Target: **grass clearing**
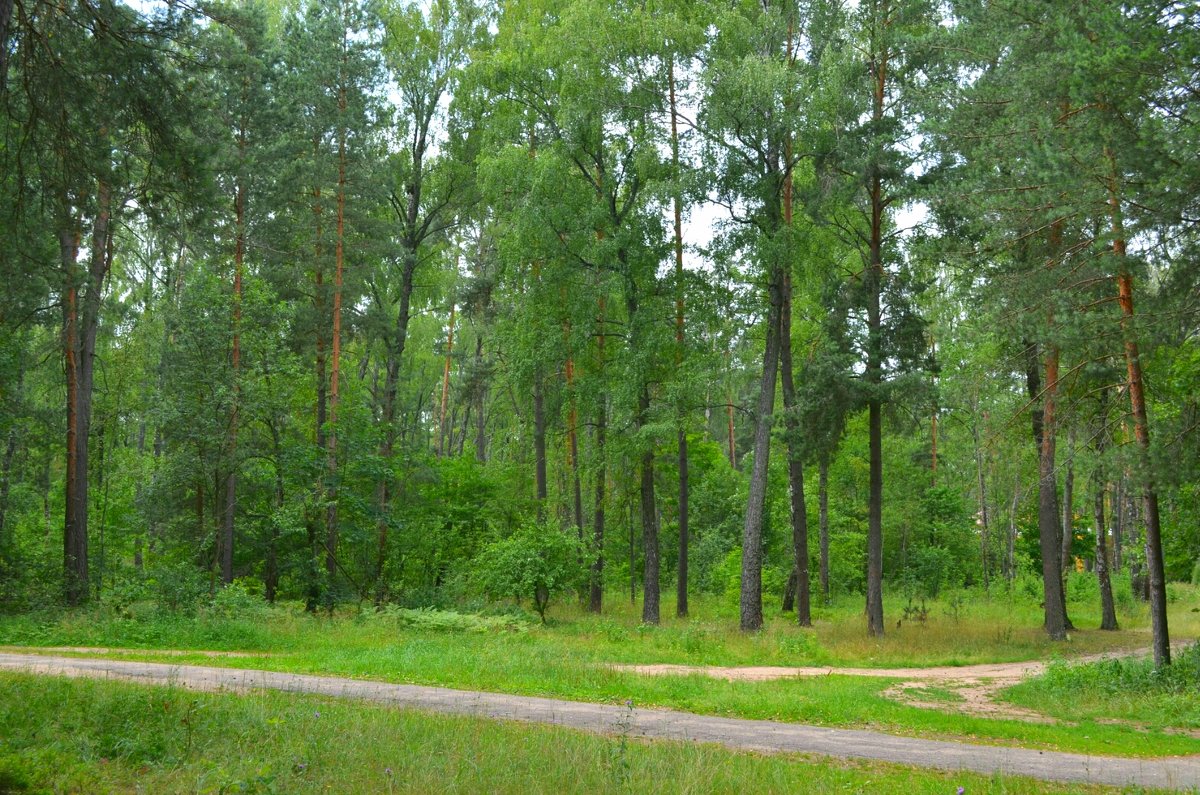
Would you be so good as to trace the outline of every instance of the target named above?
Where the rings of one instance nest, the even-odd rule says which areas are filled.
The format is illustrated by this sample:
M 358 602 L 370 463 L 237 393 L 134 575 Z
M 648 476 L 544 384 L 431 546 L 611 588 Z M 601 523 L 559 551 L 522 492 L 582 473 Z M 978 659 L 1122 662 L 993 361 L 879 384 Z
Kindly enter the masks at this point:
M 607 663 L 677 663 L 697 665 L 783 665 L 918 666 L 1015 661 L 1147 646 L 1144 614 L 1123 614 L 1123 632 L 1080 631 L 1066 645 L 1045 640 L 1036 604 L 1016 596 L 932 605 L 926 623 L 891 627 L 883 640 L 866 639 L 858 600 L 844 600 L 816 612 L 817 625 L 811 630 L 794 627 L 786 616 L 773 616 L 764 631 L 750 635 L 738 632 L 727 603 L 698 599 L 688 620 L 667 619 L 660 627 L 643 626 L 627 601 L 610 600 L 604 616 L 588 615 L 573 604 L 558 608 L 556 621 L 544 627 L 508 610 L 496 621 L 440 615 L 349 610 L 331 617 L 305 615 L 297 606 L 255 607 L 255 614 L 201 612 L 191 617 L 159 612 L 132 613 L 100 609 L 79 613 L 49 613 L 0 619 L 0 643 L 27 645 L 141 647 L 145 651 L 122 658 L 344 676 L 587 701 L 669 707 L 698 713 L 883 730 L 894 733 L 1110 755 L 1153 756 L 1200 754 L 1200 739 L 1163 731 L 1193 725 L 1188 708 L 1161 710 L 1150 731 L 1105 722 L 1129 714 L 1099 702 L 1092 711 L 1060 715 L 1080 725 L 1043 725 L 1008 719 L 965 716 L 901 704 L 881 695 L 899 680 L 840 676 L 760 682 L 727 682 L 696 675 L 651 677 L 613 671 Z M 1200 630 L 1191 608 L 1200 601 L 1195 588 L 1181 590 L 1170 615 L 1176 636 Z M 201 655 L 155 655 L 154 648 L 269 651 L 270 657 L 214 658 Z M 1071 606 L 1078 626 L 1088 626 L 1094 618 L 1083 604 Z M 1049 710 L 1050 700 L 1030 695 L 1031 708 Z
M 642 743 L 623 736 L 620 724 L 613 727 L 615 737 L 600 737 L 563 729 L 421 713 L 286 693 L 211 694 L 109 681 L 92 681 L 0 674 L 0 791 L 19 793 L 63 792 L 300 793 L 549 792 L 856 792 L 967 793 L 1098 793 L 1112 790 L 1090 786 L 1064 786 L 1018 778 L 918 770 L 892 765 L 738 753 L 711 746 L 666 742 Z

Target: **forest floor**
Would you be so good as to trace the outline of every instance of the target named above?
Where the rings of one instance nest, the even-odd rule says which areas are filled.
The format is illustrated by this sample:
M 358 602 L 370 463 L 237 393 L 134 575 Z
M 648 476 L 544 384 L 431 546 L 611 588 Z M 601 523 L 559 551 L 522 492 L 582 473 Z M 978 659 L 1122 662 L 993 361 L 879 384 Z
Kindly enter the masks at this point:
M 844 758 L 866 759 L 957 771 L 1024 776 L 1052 781 L 1175 789 L 1200 788 L 1200 756 L 1155 759 L 1097 756 L 906 737 L 880 732 L 700 715 L 674 710 L 635 708 L 631 702 L 624 705 L 587 703 L 535 697 L 257 670 L 60 656 L 0 653 L 0 668 L 34 674 L 124 680 L 161 684 L 203 691 L 234 691 L 271 690 L 384 703 L 424 711 L 562 726 L 602 734 L 718 744 L 727 748 L 772 753 L 799 753 Z

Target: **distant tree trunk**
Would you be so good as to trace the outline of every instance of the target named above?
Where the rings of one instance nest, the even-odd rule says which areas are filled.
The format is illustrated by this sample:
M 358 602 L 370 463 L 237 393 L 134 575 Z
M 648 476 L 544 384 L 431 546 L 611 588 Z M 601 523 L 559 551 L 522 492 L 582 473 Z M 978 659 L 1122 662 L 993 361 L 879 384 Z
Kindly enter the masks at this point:
M 546 433 L 546 423 L 542 380 L 540 374 L 535 374 L 533 388 L 534 445 L 535 461 L 535 494 L 537 502 L 538 521 L 545 521 L 546 503 L 548 493 L 547 470 Z
M 279 527 L 274 518 L 269 524 L 268 539 L 264 567 L 264 582 L 265 598 L 268 603 L 274 604 L 277 595 L 280 573 L 278 563 Z M 272 449 L 274 468 L 274 484 L 273 507 L 277 513 L 285 503 L 285 491 L 283 475 L 282 449 L 279 431 L 274 421 L 268 421 L 267 425 L 272 437 Z
M 440 405 L 439 414 L 439 437 L 437 453 L 439 457 L 444 456 L 446 452 L 446 446 L 447 426 L 446 421 L 449 402 L 450 378 L 454 338 L 454 331 L 456 311 L 456 305 L 452 300 L 448 328 L 447 344 L 444 359 Z
M 1133 284 L 1126 257 L 1126 245 L 1118 189 L 1118 177 L 1114 156 L 1108 152 L 1112 168 L 1109 186 L 1109 198 L 1114 254 L 1118 268 L 1117 281 L 1119 302 L 1122 312 L 1121 328 L 1124 342 L 1129 392 L 1143 486 L 1142 490 L 1145 516 L 1146 557 L 1155 667 L 1159 671 L 1171 663 L 1158 497 L 1150 462 L 1150 435 L 1141 362 L 1134 323 Z
M 480 375 L 483 369 L 483 335 L 477 335 L 475 353 L 475 370 L 479 380 L 474 395 L 476 403 L 475 418 L 475 459 L 479 464 L 487 463 L 486 415 L 485 410 L 487 388 Z
M 766 323 L 766 342 L 763 358 L 763 370 L 755 420 L 753 464 L 749 486 L 749 495 L 743 531 L 740 600 L 740 628 L 744 631 L 755 631 L 763 626 L 762 592 L 763 530 L 768 474 L 768 468 L 775 395 L 781 344 L 780 319 L 782 308 L 782 270 L 777 264 L 771 268 L 767 287 L 769 308 Z
M 1113 571 L 1120 573 L 1122 569 L 1122 559 L 1123 533 L 1125 520 L 1124 501 L 1124 478 L 1116 478 L 1114 487 L 1112 501 L 1113 527 L 1113 546 L 1114 550 L 1113 561 Z
M 730 387 L 726 405 L 727 421 L 727 451 L 730 465 L 733 469 L 737 470 L 736 440 L 735 436 L 734 407 L 733 394 L 732 387 Z M 726 366 L 728 370 L 730 366 L 730 357 L 727 352 L 726 359 Z
M 1014 485 L 1013 496 L 1009 513 L 1009 524 L 1006 541 L 1005 558 L 1005 576 L 1010 584 L 1015 578 L 1015 540 L 1017 532 L 1016 519 L 1020 496 L 1020 481 L 1014 478 Z
M 568 352 L 564 369 L 568 406 L 566 447 L 567 469 L 571 477 L 572 497 L 572 518 L 576 528 L 581 550 L 584 542 L 584 526 L 582 488 L 579 455 L 578 432 L 578 415 L 574 381 L 575 367 L 574 358 L 570 350 L 570 323 L 569 318 L 564 325 L 564 340 Z M 584 595 L 581 590 L 580 595 L 581 601 Z
M 1067 575 L 1073 566 L 1072 544 L 1074 536 L 1073 525 L 1074 477 L 1073 458 L 1074 460 L 1075 431 L 1073 427 L 1068 435 L 1068 455 L 1066 472 L 1064 478 L 1061 533 L 1061 550 L 1060 554 L 1063 576 Z
M 688 551 L 689 543 L 688 510 L 689 504 L 688 459 L 686 420 L 682 400 L 677 410 L 677 434 L 679 489 L 679 543 L 677 589 L 677 617 L 688 616 Z M 677 185 L 673 193 L 674 246 L 675 252 L 676 356 L 675 360 L 677 373 L 683 373 L 684 339 L 684 286 L 682 222 L 682 197 Z M 668 64 L 670 110 L 671 114 L 671 148 L 673 165 L 677 172 L 679 167 L 679 143 L 674 68 L 673 59 L 669 59 Z
M 592 550 L 594 558 L 591 568 L 589 595 L 589 611 L 599 614 L 602 610 L 603 592 L 605 508 L 607 477 L 606 461 L 607 395 L 602 391 L 597 398 L 597 411 L 595 429 L 595 438 L 597 466 L 595 475 Z M 602 384 L 605 368 L 605 343 L 606 339 L 605 312 L 605 300 L 602 295 L 598 301 L 597 340 L 597 372 Z
M 819 540 L 820 552 L 820 581 L 823 600 L 827 606 L 830 601 L 830 552 L 828 500 L 828 486 L 829 464 L 823 455 L 819 462 L 818 477 Z
M 14 0 L 0 0 L 0 97 L 7 93 L 7 73 L 9 50 L 9 40 L 12 27 L 12 13 L 14 5 Z
M 10 428 L 0 469 L 0 558 L 4 557 L 9 551 L 11 546 L 10 532 L 7 525 L 7 512 L 13 463 L 18 444 L 18 436 L 16 428 Z
M 972 435 L 977 478 L 978 497 L 981 531 L 980 549 L 981 557 L 981 566 L 985 591 L 989 588 L 989 532 L 990 528 L 985 476 L 982 447 L 980 441 L 978 422 L 972 422 Z
M 1107 529 L 1105 521 L 1105 484 L 1102 467 L 1098 464 L 1093 477 L 1095 490 L 1094 503 L 1094 518 L 1096 525 L 1095 567 L 1101 594 L 1102 614 L 1101 630 L 1115 631 L 1119 628 L 1115 612 L 1114 601 L 1108 564 L 1107 537 Z M 1103 445 L 1100 441 L 1097 452 L 1102 454 Z

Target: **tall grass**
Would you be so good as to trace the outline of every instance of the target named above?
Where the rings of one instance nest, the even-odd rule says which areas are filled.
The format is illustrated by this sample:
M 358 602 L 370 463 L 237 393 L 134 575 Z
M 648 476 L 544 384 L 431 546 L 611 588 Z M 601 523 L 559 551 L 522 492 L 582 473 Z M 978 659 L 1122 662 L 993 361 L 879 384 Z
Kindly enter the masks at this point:
M 785 792 L 826 793 L 1001 793 L 1104 792 L 1104 788 L 1054 785 L 1021 778 L 927 771 L 891 765 L 737 753 L 711 746 L 667 742 L 641 743 L 622 735 L 621 725 L 613 725 L 614 737 L 599 737 L 563 729 L 416 713 L 383 707 L 283 694 L 215 695 L 113 682 L 59 680 L 0 674 L 0 792 L 304 793 L 684 793 Z

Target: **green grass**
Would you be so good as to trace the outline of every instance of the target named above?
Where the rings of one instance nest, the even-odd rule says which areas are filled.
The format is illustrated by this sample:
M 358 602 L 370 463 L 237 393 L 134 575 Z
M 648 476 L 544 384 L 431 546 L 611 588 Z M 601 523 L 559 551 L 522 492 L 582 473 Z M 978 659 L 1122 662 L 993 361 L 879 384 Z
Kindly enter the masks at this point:
M 599 737 L 565 729 L 434 715 L 308 696 L 262 693 L 244 695 L 195 693 L 174 688 L 0 674 L 0 792 L 361 793 L 492 792 L 496 793 L 627 792 L 858 792 L 965 793 L 1095 793 L 1108 791 L 1098 787 L 1057 785 L 1010 777 L 934 772 L 878 763 L 841 762 L 789 755 L 763 756 L 700 745 L 669 742 L 640 743 L 621 737 L 621 726 L 613 726 L 615 737 Z
M 866 639 L 857 598 L 818 611 L 814 630 L 799 629 L 783 616 L 773 616 L 762 633 L 740 634 L 724 603 L 700 601 L 692 607 L 697 618 L 665 621 L 660 627 L 644 627 L 626 601 L 610 600 L 605 616 L 590 616 L 573 605 L 559 607 L 550 627 L 528 622 L 520 632 L 502 628 L 512 621 L 493 623 L 480 632 L 475 621 L 432 617 L 433 629 L 424 620 L 348 610 L 332 618 L 306 616 L 295 606 L 184 617 L 147 610 L 124 615 L 100 608 L 80 613 L 50 613 L 0 619 L 0 643 L 146 648 L 140 659 L 346 676 L 599 702 L 662 706 L 709 714 L 878 729 L 897 733 L 1103 754 L 1147 756 L 1200 753 L 1200 739 L 1160 731 L 1180 726 L 1168 710 L 1150 731 L 1107 723 L 1104 708 L 1070 718 L 1081 725 L 1048 725 L 959 715 L 904 705 L 881 697 L 894 680 L 836 676 L 756 683 L 720 681 L 698 676 L 646 677 L 612 671 L 606 662 L 742 665 L 842 664 L 880 667 L 1013 661 L 1146 646 L 1150 640 L 1139 612 L 1121 616 L 1126 630 L 1112 634 L 1092 630 L 1073 633 L 1070 643 L 1051 643 L 1042 634 L 1036 603 L 999 597 L 958 606 L 933 604 L 926 623 L 891 627 L 883 640 Z M 153 648 L 260 650 L 270 656 L 213 659 L 201 656 L 155 656 Z M 1200 597 L 1192 588 L 1171 607 L 1175 633 L 1200 630 L 1191 607 Z M 1073 617 L 1080 627 L 1093 623 L 1086 606 L 1073 605 Z M 1033 709 L 1047 706 L 1031 697 Z
M 958 692 L 946 688 L 935 686 L 905 688 L 904 694 L 908 698 L 928 703 L 956 704 L 964 702 L 965 698 Z
M 1019 705 L 1033 707 L 1065 720 L 1123 720 L 1158 729 L 1184 729 L 1200 735 L 1200 643 L 1175 654 L 1173 666 L 1158 674 L 1149 659 L 1109 660 L 1086 664 L 1056 664 L 1044 674 L 1007 690 L 1002 694 L 1006 700 Z

